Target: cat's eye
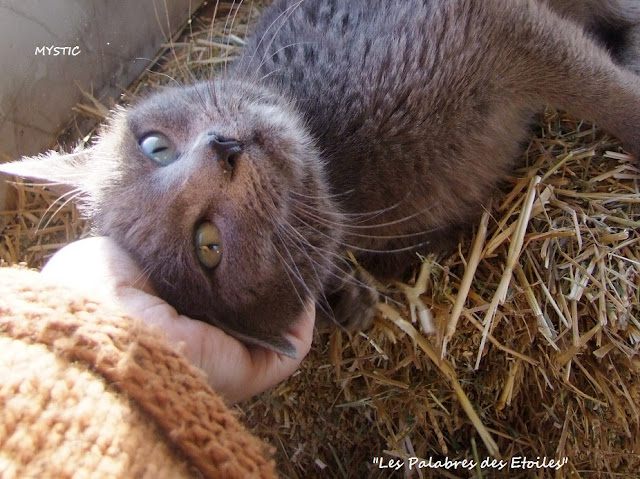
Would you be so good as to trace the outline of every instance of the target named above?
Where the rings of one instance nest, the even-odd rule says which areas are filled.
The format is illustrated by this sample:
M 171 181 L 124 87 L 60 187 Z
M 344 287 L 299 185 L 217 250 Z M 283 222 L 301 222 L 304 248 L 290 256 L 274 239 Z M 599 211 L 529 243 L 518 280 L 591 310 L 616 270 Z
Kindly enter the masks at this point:
M 160 133 L 152 133 L 143 137 L 140 141 L 140 146 L 145 155 L 155 162 L 162 166 L 165 166 L 175 161 L 177 156 L 175 147 L 168 137 Z
M 222 256 L 222 239 L 218 228 L 209 222 L 203 222 L 197 229 L 195 235 L 195 245 L 197 258 L 202 265 L 208 269 L 214 269 L 219 263 Z

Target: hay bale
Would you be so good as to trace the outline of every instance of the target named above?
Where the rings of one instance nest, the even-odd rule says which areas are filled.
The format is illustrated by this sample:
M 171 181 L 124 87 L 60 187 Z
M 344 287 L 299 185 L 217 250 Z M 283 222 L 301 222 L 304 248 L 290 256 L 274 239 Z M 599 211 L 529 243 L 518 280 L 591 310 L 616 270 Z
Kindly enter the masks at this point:
M 426 258 L 410 282 L 390 285 L 384 292 L 398 301 L 381 304 L 373 329 L 352 335 L 333 330 L 316 333 L 313 350 L 294 376 L 276 388 L 240 406 L 238 410 L 253 431 L 277 447 L 279 467 L 285 477 L 479 477 L 477 470 L 435 468 L 380 470 L 373 458 L 408 460 L 411 456 L 434 461 L 446 458 L 482 461 L 487 456 L 568 459 L 558 473 L 553 469 L 483 468 L 481 477 L 640 477 L 640 356 L 640 199 L 637 163 L 620 149 L 620 144 L 590 124 L 551 110 L 541 115 L 521 164 L 475 229 L 475 234 L 447 258 Z M 156 66 L 127 91 L 124 100 L 168 82 L 189 83 L 193 77 L 208 77 L 241 49 L 247 28 L 265 1 L 256 5 L 216 2 L 201 9 L 180 38 L 168 43 Z M 0 258 L 7 264 L 23 262 L 36 267 L 63 244 L 90 233 L 71 205 L 59 202 L 41 187 L 19 183 L 15 208 L 1 213 Z M 103 117 L 106 108 L 87 94 L 88 102 L 77 107 L 79 114 Z M 424 331 L 428 322 L 436 328 L 432 335 Z M 88 140 L 90 131 L 75 136 Z
M 426 258 L 410 285 L 395 284 L 396 300 L 405 300 L 405 308 L 384 304 L 372 330 L 350 336 L 337 331 L 318 334 L 311 357 L 292 379 L 244 407 L 247 421 L 279 448 L 281 468 L 292 478 L 327 474 L 337 477 L 404 477 L 406 469 L 391 474 L 372 465 L 373 458 L 477 459 L 480 463 L 497 446 L 502 458 L 568 458 L 558 477 L 588 477 L 615 474 L 637 478 L 640 465 L 638 435 L 640 399 L 639 316 L 640 254 L 638 169 L 634 160 L 620 151 L 618 143 L 587 124 L 549 110 L 541 119 L 520 168 L 484 218 L 473 237 L 448 258 Z M 411 321 L 411 310 L 430 309 L 437 333 L 425 335 L 419 320 Z M 408 477 L 469 477 L 461 471 L 425 468 Z M 485 477 L 533 477 L 531 469 L 482 470 Z M 463 305 L 452 336 L 447 335 L 456 304 Z M 466 294 L 460 295 L 466 272 L 477 264 Z M 536 470 L 535 477 L 555 477 L 555 469 Z M 504 299 L 497 301 L 503 284 Z M 516 258 L 509 273 L 509 258 Z

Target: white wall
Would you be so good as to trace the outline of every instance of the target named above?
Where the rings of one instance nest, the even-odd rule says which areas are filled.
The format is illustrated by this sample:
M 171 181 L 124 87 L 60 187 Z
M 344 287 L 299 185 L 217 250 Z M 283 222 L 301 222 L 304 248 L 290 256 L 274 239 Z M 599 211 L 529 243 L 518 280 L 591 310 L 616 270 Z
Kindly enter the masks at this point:
M 0 0 L 0 162 L 38 153 L 51 146 L 59 132 L 72 117 L 71 107 L 81 99 L 80 85 L 85 91 L 93 91 L 97 99 L 108 95 L 116 99 L 122 90 L 146 68 L 159 50 L 162 43 L 180 27 L 202 0 L 13 0 Z M 76 47 L 73 52 L 49 49 L 50 55 L 36 54 L 36 47 Z M 3 209 L 7 185 L 0 179 L 0 209 Z

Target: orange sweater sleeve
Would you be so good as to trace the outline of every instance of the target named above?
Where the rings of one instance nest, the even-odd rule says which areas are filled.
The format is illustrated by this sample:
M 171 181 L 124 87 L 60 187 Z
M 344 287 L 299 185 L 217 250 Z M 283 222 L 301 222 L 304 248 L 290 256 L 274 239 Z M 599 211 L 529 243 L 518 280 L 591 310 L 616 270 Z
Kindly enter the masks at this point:
M 5 478 L 46 477 L 178 478 L 183 477 L 266 478 L 275 477 L 272 451 L 244 428 L 215 392 L 209 388 L 203 374 L 167 343 L 161 335 L 144 324 L 126 317 L 113 308 L 46 281 L 37 272 L 11 268 L 0 268 L 0 475 Z

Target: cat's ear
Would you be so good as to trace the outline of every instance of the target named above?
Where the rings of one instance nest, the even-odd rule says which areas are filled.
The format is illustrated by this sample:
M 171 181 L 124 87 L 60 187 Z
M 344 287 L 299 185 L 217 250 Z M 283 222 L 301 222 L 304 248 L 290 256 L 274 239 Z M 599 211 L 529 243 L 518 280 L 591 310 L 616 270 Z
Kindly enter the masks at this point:
M 62 154 L 52 151 L 36 157 L 26 157 L 18 161 L 0 164 L 0 172 L 25 178 L 38 180 L 56 192 L 65 192 L 77 188 L 85 189 L 87 181 L 87 174 L 89 169 L 85 166 L 90 156 L 90 149 L 81 149 L 72 153 Z

